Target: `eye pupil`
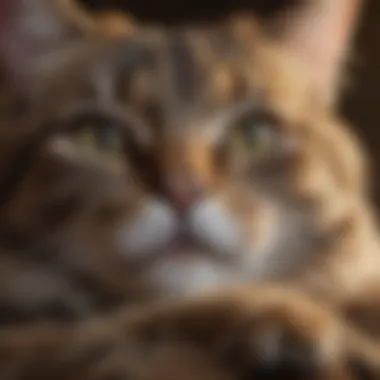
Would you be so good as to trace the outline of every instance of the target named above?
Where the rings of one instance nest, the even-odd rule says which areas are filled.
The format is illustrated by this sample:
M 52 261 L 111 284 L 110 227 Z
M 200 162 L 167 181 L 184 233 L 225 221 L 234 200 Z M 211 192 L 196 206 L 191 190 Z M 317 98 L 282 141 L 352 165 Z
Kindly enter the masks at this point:
M 254 141 L 260 138 L 262 133 L 261 129 L 262 125 L 256 124 L 253 122 L 251 122 L 251 123 L 247 125 L 244 132 L 246 137 L 248 140 L 253 141 Z
M 107 149 L 107 147 L 113 146 L 118 137 L 116 131 L 111 127 L 107 125 L 99 126 L 97 136 L 99 147 Z
M 85 125 L 79 128 L 78 132 L 75 138 L 79 144 L 85 147 L 90 148 L 90 150 L 96 153 L 120 153 L 122 149 L 123 141 L 121 134 L 118 129 L 114 127 L 110 124 L 104 123 L 106 124 L 92 125 Z
M 269 126 L 268 125 L 263 123 L 259 123 L 252 129 L 254 129 L 254 133 L 252 137 L 253 138 L 259 142 L 269 142 L 272 136 L 272 132 Z
M 244 148 L 247 150 L 258 152 L 258 151 L 262 151 L 271 147 L 274 141 L 275 134 L 272 123 L 259 115 L 249 115 L 240 119 L 235 130 L 236 141 L 235 142 L 236 145 L 240 145 L 240 148 Z
M 263 142 L 268 141 L 271 135 L 271 131 L 269 125 L 262 121 L 256 120 L 247 120 L 243 122 L 242 127 L 242 132 L 244 135 L 245 139 L 250 142 Z

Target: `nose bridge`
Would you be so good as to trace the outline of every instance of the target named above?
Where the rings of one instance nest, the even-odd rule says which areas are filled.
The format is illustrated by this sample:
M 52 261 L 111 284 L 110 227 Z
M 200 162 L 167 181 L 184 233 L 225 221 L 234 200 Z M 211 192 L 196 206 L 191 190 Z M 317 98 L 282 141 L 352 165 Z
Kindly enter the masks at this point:
M 197 139 L 191 136 L 179 139 L 171 139 L 165 144 L 164 151 L 164 157 L 163 168 L 164 175 L 167 179 L 174 178 L 179 179 L 186 182 L 195 180 L 203 186 L 209 186 L 211 182 L 212 170 L 209 150 L 205 143 L 201 139 Z
M 206 145 L 201 141 L 189 136 L 182 138 L 171 139 L 166 142 L 163 147 L 162 179 L 164 192 L 168 199 L 181 211 L 187 208 L 202 197 L 208 192 L 211 185 L 212 169 L 209 157 L 210 155 Z

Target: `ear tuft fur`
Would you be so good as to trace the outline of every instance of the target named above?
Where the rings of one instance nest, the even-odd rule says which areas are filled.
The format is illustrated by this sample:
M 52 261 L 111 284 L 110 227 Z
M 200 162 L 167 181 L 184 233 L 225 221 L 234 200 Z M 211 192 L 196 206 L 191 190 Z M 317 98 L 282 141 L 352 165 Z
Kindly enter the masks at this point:
M 304 0 L 297 6 L 286 10 L 276 17 L 270 31 L 275 32 L 277 40 L 294 54 L 304 61 L 324 95 L 333 101 L 341 81 L 341 76 L 349 51 L 351 40 L 359 18 L 361 7 L 361 0 Z

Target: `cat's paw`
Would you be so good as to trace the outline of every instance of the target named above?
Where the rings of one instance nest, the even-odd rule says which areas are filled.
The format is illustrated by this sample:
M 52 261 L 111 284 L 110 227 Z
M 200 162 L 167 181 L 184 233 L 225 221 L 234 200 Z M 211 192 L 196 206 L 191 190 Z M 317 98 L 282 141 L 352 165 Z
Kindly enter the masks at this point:
M 290 289 L 271 287 L 259 287 L 226 292 L 218 295 L 199 298 L 193 301 L 161 308 L 138 319 L 138 323 L 133 325 L 133 330 L 141 341 L 160 344 L 174 341 L 200 349 L 233 374 L 233 378 L 254 379 L 308 379 L 347 379 L 341 375 L 346 361 L 347 328 L 333 311 L 315 302 L 307 296 Z
M 231 380 L 262 380 L 266 379 L 281 380 L 333 380 L 380 379 L 380 344 L 352 328 L 337 311 L 314 300 L 305 294 L 291 289 L 271 286 L 267 287 L 260 286 L 233 290 L 172 304 L 160 305 L 137 310 L 132 314 L 128 312 L 125 320 L 123 314 L 121 320 L 132 346 L 144 353 L 143 363 L 146 363 L 146 355 L 149 350 L 155 354 L 164 348 L 175 346 L 175 350 L 190 349 L 195 356 L 204 359 L 220 373 L 225 373 Z
M 284 377 L 305 379 L 309 377 L 326 378 L 335 378 L 338 374 L 343 358 L 345 346 L 345 330 L 338 320 L 331 312 L 303 295 L 279 289 L 263 289 L 263 294 L 249 296 L 245 299 L 236 299 L 236 310 L 241 309 L 241 323 L 232 335 L 227 336 L 223 357 L 227 364 L 242 374 L 243 377 L 252 379 L 272 377 Z
M 288 377 L 294 379 L 318 376 L 317 379 L 337 379 L 337 368 L 341 367 L 345 353 L 346 329 L 334 313 L 302 293 L 290 289 L 270 286 L 235 290 L 215 296 L 209 296 L 178 308 L 173 309 L 170 316 L 166 315 L 161 321 L 161 337 L 175 334 L 181 341 L 192 342 L 217 355 L 222 364 L 244 379 L 279 378 Z

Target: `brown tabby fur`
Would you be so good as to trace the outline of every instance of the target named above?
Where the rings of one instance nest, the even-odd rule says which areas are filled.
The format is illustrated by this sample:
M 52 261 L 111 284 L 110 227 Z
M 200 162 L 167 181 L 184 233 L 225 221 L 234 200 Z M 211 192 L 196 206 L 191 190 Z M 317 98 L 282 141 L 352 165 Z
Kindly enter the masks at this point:
M 1 375 L 3 379 L 80 379 L 84 380 L 107 379 L 192 379 L 266 379 L 271 378 L 302 379 L 306 378 L 339 380 L 377 378 L 379 369 L 379 351 L 377 347 L 353 331 L 324 308 L 312 302 L 302 294 L 274 287 L 229 290 L 221 296 L 204 297 L 170 306 L 149 307 L 75 325 L 43 325 L 31 327 L 12 327 L 1 332 Z M 274 339 L 273 332 L 283 335 L 277 358 L 261 356 L 266 352 L 268 340 Z
M 111 31 L 103 20 L 98 29 L 86 29 L 87 36 L 71 41 L 78 33 L 78 23 L 62 36 L 48 36 L 36 46 L 45 59 L 19 63 L 25 51 L 15 49 L 5 60 L 0 145 L 0 230 L 1 234 L 0 319 L 5 326 L 0 333 L 0 378 L 6 380 L 39 379 L 99 380 L 132 378 L 146 380 L 271 378 L 355 379 L 357 375 L 380 377 L 380 348 L 350 324 L 344 313 L 372 329 L 376 300 L 380 261 L 377 230 L 367 200 L 365 166 L 359 146 L 335 113 L 328 96 L 318 86 L 307 68 L 253 20 L 235 19 L 221 26 L 187 27 L 172 31 L 161 28 L 141 27 L 136 34 L 128 27 Z M 205 266 L 211 262 L 219 277 L 211 285 L 195 264 L 191 279 L 186 278 L 193 262 L 185 257 L 174 266 L 180 277 L 162 276 L 161 267 L 172 263 L 157 237 L 153 242 L 154 254 L 141 258 L 135 248 L 150 241 L 150 230 L 138 224 L 137 233 L 130 233 L 142 207 L 154 197 L 165 200 L 181 217 L 187 198 L 214 198 L 235 217 L 244 246 L 233 239 L 233 249 L 219 246 L 233 226 L 228 222 L 219 229 L 217 242 L 193 228 L 190 238 L 211 247 Z M 249 150 L 229 151 L 230 123 L 212 129 L 210 116 L 242 104 L 254 107 L 276 130 L 276 148 L 259 156 Z M 90 154 L 73 143 L 73 129 L 81 119 L 90 124 L 109 122 L 119 129 L 125 148 L 121 154 Z M 271 261 L 258 249 L 249 248 L 251 243 L 271 246 Z M 222 271 L 233 284 L 246 283 L 242 289 L 210 291 L 229 284 Z M 122 227 L 127 239 L 121 246 L 114 234 Z M 195 293 L 194 300 L 171 301 L 167 298 L 188 296 Z M 273 218 L 281 223 L 286 238 L 273 227 Z M 210 224 L 218 225 L 219 218 L 213 218 L 203 228 L 210 235 Z M 88 318 L 105 312 L 112 312 L 110 317 Z M 114 308 L 122 305 L 130 309 L 117 313 Z M 250 281 L 277 284 L 253 286 Z M 168 300 L 150 305 L 151 298 Z M 51 52 L 51 44 L 61 47 Z M 208 290 L 210 296 L 198 296 Z M 284 212 L 286 219 L 276 219 Z M 0 46 L 4 51 L 4 36 Z

